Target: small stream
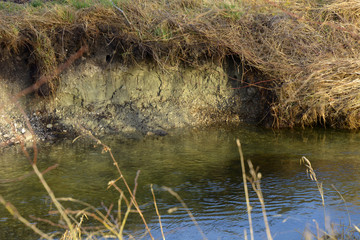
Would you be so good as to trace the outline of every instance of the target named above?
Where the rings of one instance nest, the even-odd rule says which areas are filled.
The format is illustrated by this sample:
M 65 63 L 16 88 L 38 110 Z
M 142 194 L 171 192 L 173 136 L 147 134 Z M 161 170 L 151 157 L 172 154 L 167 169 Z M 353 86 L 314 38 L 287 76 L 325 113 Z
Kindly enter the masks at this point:
M 306 227 L 316 233 L 315 220 L 321 229 L 325 229 L 324 210 L 316 184 L 307 177 L 305 167 L 299 164 L 300 157 L 306 156 L 311 162 L 319 181 L 323 182 L 325 201 L 325 214 L 332 223 L 347 227 L 350 223 L 360 225 L 360 133 L 345 131 L 324 129 L 290 130 L 275 130 L 246 126 L 225 126 L 200 129 L 183 129 L 171 130 L 166 137 L 148 136 L 143 139 L 122 140 L 113 136 L 100 139 L 110 146 L 117 161 L 130 186 L 134 187 L 134 178 L 140 169 L 136 198 L 151 229 L 152 235 L 157 239 L 161 239 L 161 234 L 156 213 L 152 201 L 150 187 L 152 183 L 167 239 L 202 239 L 201 234 L 177 199 L 162 188 L 162 186 L 170 187 L 181 196 L 208 239 L 244 239 L 244 229 L 247 229 L 249 240 L 248 221 L 238 150 L 235 141 L 237 137 L 241 140 L 245 159 L 250 159 L 262 174 L 261 188 L 264 196 L 271 233 L 276 240 L 302 239 Z M 110 180 L 116 179 L 119 175 L 108 153 L 102 153 L 101 148 L 80 139 L 72 143 L 70 139 L 53 144 L 39 144 L 39 169 L 43 170 L 55 164 L 60 164 L 57 168 L 45 174 L 45 178 L 57 197 L 70 197 L 87 202 L 105 212 L 106 207 L 115 204 L 111 214 L 116 214 L 119 193 L 113 188 L 106 189 Z M 19 148 L 2 149 L 0 161 L 0 194 L 18 208 L 19 212 L 26 218 L 35 223 L 31 217 L 60 219 L 49 215 L 48 211 L 54 209 L 47 194 L 34 174 L 21 181 L 9 182 L 3 180 L 20 177 L 31 171 L 31 167 Z M 4 206 L 0 205 L 0 239 L 39 239 L 37 235 L 9 215 Z M 267 239 L 260 204 L 254 192 L 249 184 L 255 239 Z M 130 214 L 125 233 L 132 234 L 137 240 L 146 230 L 137 214 Z M 40 222 L 36 225 L 45 232 L 53 232 L 56 228 Z M 65 207 L 82 209 L 77 204 L 64 203 Z M 345 204 L 333 186 L 341 193 L 346 202 Z M 171 214 L 167 210 L 175 208 L 179 209 Z M 118 181 L 118 186 L 125 190 L 124 186 Z M 338 227 L 340 232 L 344 227 Z

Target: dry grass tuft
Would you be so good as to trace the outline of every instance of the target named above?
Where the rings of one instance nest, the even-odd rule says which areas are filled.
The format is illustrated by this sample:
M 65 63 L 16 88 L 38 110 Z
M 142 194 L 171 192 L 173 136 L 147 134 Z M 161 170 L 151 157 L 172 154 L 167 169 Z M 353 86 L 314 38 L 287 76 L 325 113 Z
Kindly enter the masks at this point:
M 313 220 L 316 227 L 316 233 L 311 232 L 309 228 L 306 228 L 303 234 L 303 238 L 307 240 L 318 239 L 316 240 L 335 239 L 333 240 L 342 239 L 358 239 L 360 230 L 354 223 L 353 226 L 349 215 L 348 213 L 349 221 L 349 226 L 344 226 L 340 225 L 342 232 L 339 232 L 339 227 L 330 222 L 330 217 L 326 214 L 323 184 L 319 181 L 310 161 L 304 156 L 300 159 L 300 163 L 306 167 L 306 172 L 309 178 L 316 183 L 319 192 L 322 200 L 322 205 L 324 212 L 324 218 L 325 230 L 322 230 L 317 222 Z M 246 180 L 248 180 L 257 196 L 262 208 L 263 218 L 267 236 L 267 239 L 271 240 L 273 239 L 271 233 L 266 212 L 264 199 L 261 188 L 261 182 L 262 176 L 258 169 L 254 169 L 252 162 L 248 159 L 249 176 L 246 176 L 245 163 L 240 141 L 238 138 L 236 141 L 239 151 L 242 172 L 243 178 L 244 190 L 247 206 L 248 218 L 249 222 L 250 238 L 254 239 L 251 214 L 252 208 L 249 201 L 249 195 Z M 346 209 L 347 209 L 346 201 L 334 185 L 333 187 L 343 201 Z M 244 228 L 244 238 L 247 239 L 247 232 Z
M 337 226 L 330 222 L 330 217 L 327 215 L 325 205 L 324 194 L 323 183 L 318 181 L 316 174 L 310 162 L 307 158 L 303 156 L 300 160 L 300 164 L 303 164 L 306 168 L 306 172 L 309 177 L 312 181 L 315 181 L 322 200 L 322 204 L 324 212 L 324 216 L 325 230 L 323 230 L 319 227 L 318 223 L 314 220 L 316 228 L 316 233 L 312 233 L 309 229 L 306 229 L 304 233 L 304 238 L 307 240 L 311 240 L 314 236 L 316 240 L 332 239 L 336 240 L 339 239 L 358 239 L 359 235 L 357 235 L 357 232 L 360 232 L 355 224 L 352 225 L 350 217 L 348 212 L 349 222 L 348 226 L 341 225 Z M 347 211 L 348 211 L 346 202 L 340 192 L 336 189 L 334 185 L 332 186 L 339 195 L 343 202 Z M 342 232 L 338 232 L 340 226 Z
M 251 212 L 252 208 L 249 201 L 249 195 L 247 186 L 246 179 L 248 179 L 253 189 L 257 195 L 259 201 L 261 205 L 264 223 L 266 231 L 267 238 L 268 240 L 272 240 L 271 230 L 270 229 L 266 212 L 265 203 L 261 188 L 261 180 L 262 176 L 260 172 L 258 172 L 258 169 L 254 169 L 252 162 L 249 160 L 246 162 L 248 163 L 250 176 L 246 176 L 245 166 L 243 154 L 240 141 L 238 138 L 236 141 L 238 147 L 240 158 L 242 172 L 244 188 L 245 195 L 246 199 L 248 216 L 249 223 L 249 227 L 251 240 L 255 239 L 254 238 L 253 228 L 252 223 Z M 245 229 L 244 231 L 245 239 L 247 238 L 246 231 Z

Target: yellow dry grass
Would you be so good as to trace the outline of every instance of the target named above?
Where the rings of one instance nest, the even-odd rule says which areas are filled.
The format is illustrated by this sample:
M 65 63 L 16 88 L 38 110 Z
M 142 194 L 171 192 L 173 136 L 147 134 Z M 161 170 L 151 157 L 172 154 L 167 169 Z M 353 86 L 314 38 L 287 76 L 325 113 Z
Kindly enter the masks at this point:
M 272 113 L 275 119 L 274 126 L 310 126 L 320 124 L 333 127 L 357 129 L 360 125 L 359 103 L 360 7 L 359 1 L 343 0 L 316 1 L 224 0 L 220 1 L 210 0 L 180 0 L 114 1 L 114 6 L 110 1 L 98 0 L 78 1 L 74 0 L 63 3 L 45 3 L 40 7 L 29 6 L 11 11 L 7 9 L 0 10 L 0 35 L 1 57 L 28 50 L 42 73 L 50 71 L 86 42 L 94 52 L 99 47 L 112 47 L 116 55 L 126 63 L 148 59 L 155 61 L 164 68 L 176 68 L 180 63 L 196 67 L 207 61 L 221 62 L 227 56 L 234 56 L 241 59 L 246 66 L 261 71 L 265 79 L 271 79 L 276 98 L 272 104 Z

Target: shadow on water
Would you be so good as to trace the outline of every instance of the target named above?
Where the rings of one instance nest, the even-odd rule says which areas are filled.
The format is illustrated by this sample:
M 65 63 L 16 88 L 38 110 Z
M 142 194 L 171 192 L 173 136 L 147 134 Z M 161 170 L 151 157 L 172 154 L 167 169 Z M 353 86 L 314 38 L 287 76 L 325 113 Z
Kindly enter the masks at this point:
M 326 209 L 331 218 L 337 223 L 348 224 L 346 210 L 340 198 L 330 184 L 334 184 L 348 203 L 349 213 L 354 224 L 360 222 L 360 153 L 358 146 L 360 134 L 331 130 L 288 130 L 276 131 L 248 126 L 240 127 L 215 127 L 203 129 L 184 129 L 172 130 L 166 137 L 149 136 L 144 139 L 124 141 L 111 136 L 101 140 L 112 148 L 114 155 L 129 183 L 133 182 L 137 170 L 141 170 L 137 199 L 149 223 L 156 238 L 161 238 L 160 232 L 150 190 L 150 184 L 154 184 L 155 192 L 167 239 L 201 239 L 200 235 L 186 213 L 181 209 L 169 214 L 168 209 L 181 206 L 175 198 L 160 187 L 164 185 L 170 187 L 180 195 L 189 207 L 209 239 L 232 239 L 243 238 L 243 229 L 248 228 L 245 198 L 243 190 L 238 150 L 235 143 L 236 137 L 241 139 L 245 159 L 250 159 L 263 175 L 262 187 L 272 232 L 276 239 L 300 239 L 306 226 L 313 223 L 313 219 L 323 225 L 323 210 L 320 197 L 315 184 L 307 178 L 304 167 L 299 165 L 299 160 L 303 155 L 310 159 L 320 181 L 324 181 Z M 118 193 L 112 189 L 106 190 L 107 183 L 118 176 L 110 158 L 107 154 L 101 154 L 101 149 L 81 141 L 73 143 L 65 141 L 57 144 L 40 146 L 39 168 L 44 169 L 58 162 L 59 167 L 44 176 L 58 197 L 71 197 L 85 201 L 101 208 L 102 202 L 107 206 L 118 201 Z M 45 218 L 50 216 L 47 213 L 51 206 L 45 192 L 34 175 L 20 182 L 0 183 L 0 190 L 3 196 L 14 204 L 25 217 L 32 215 Z M 16 178 L 31 170 L 26 159 L 13 148 L 3 151 L 0 163 L 0 179 Z M 31 239 L 35 237 L 32 232 L 11 218 L 4 209 L 0 207 L 0 239 Z M 263 239 L 265 235 L 260 207 L 255 194 L 251 191 L 250 196 L 256 238 Z M 127 226 L 129 231 L 142 233 L 144 228 L 139 217 L 131 217 Z M 39 223 L 40 228 L 52 230 L 49 226 Z

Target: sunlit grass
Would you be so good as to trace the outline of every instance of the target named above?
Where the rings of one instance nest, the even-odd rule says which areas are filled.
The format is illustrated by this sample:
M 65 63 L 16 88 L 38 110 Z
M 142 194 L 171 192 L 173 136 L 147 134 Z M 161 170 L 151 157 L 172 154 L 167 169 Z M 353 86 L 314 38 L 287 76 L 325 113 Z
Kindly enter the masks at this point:
M 170 67 L 174 68 L 184 63 L 193 67 L 200 67 L 204 60 L 221 62 L 228 56 L 240 58 L 244 64 L 261 72 L 270 84 L 275 96 L 270 104 L 275 127 L 311 126 L 319 124 L 326 126 L 355 129 L 360 128 L 360 103 L 357 95 L 360 48 L 360 18 L 358 1 L 311 1 L 299 0 L 295 1 L 205 0 L 172 0 L 168 1 L 152 0 L 143 1 L 113 0 L 79 0 L 45 1 L 38 0 L 23 4 L 0 2 L 0 16 L 3 21 L 0 28 L 0 43 L 4 48 L 3 55 L 10 55 L 22 48 L 29 48 L 41 74 L 52 71 L 53 66 L 63 61 L 72 52 L 66 52 L 62 49 L 78 49 L 85 41 L 90 43 L 103 37 L 118 46 L 117 53 L 125 63 L 134 63 L 142 60 L 135 57 L 137 51 L 146 52 L 152 60 L 164 69 Z M 39 42 L 46 43 L 44 48 L 39 47 Z

